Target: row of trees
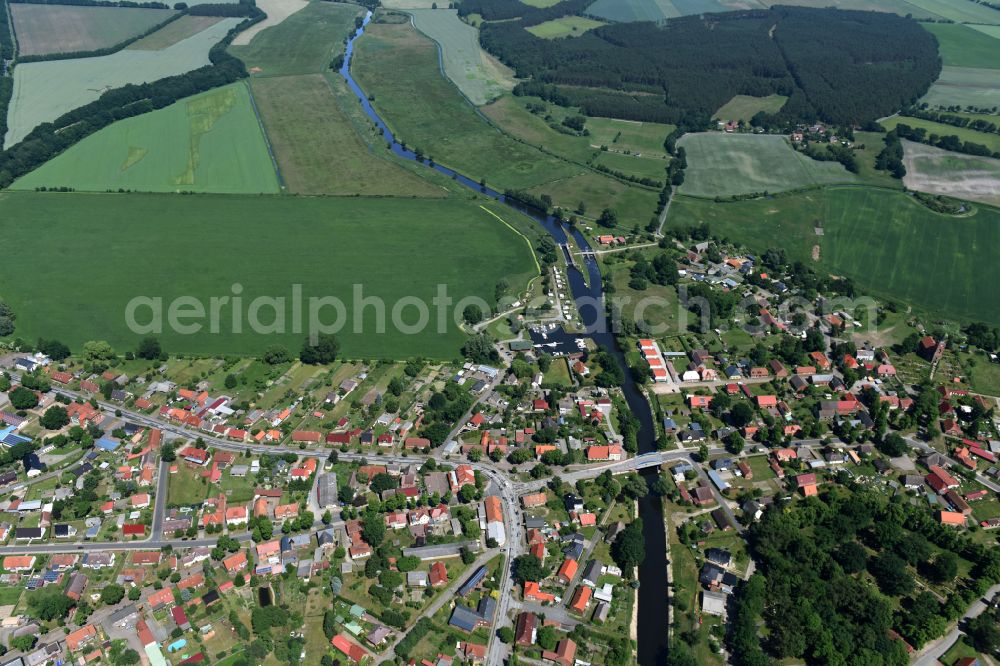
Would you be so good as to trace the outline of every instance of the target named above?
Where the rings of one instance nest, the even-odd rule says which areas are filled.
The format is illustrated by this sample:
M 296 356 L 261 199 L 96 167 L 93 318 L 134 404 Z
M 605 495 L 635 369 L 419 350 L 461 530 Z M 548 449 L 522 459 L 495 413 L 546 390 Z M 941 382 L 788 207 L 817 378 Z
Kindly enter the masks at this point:
M 580 106 L 586 114 L 676 123 L 693 113 L 709 115 L 736 94 L 759 96 L 782 94 L 790 99 L 774 117 L 787 122 L 819 119 L 838 124 L 862 123 L 889 114 L 918 99 L 941 72 L 935 39 L 913 21 L 893 14 L 779 6 L 772 9 L 676 18 L 661 27 L 651 23 L 614 24 L 594 29 L 572 39 L 543 40 L 525 30 L 541 15 L 572 13 L 575 0 L 567 0 L 548 9 L 519 13 L 520 19 L 484 24 L 480 36 L 482 45 L 529 82 L 517 86 L 515 93 L 539 95 L 554 103 Z M 459 11 L 486 11 L 485 0 L 467 0 Z

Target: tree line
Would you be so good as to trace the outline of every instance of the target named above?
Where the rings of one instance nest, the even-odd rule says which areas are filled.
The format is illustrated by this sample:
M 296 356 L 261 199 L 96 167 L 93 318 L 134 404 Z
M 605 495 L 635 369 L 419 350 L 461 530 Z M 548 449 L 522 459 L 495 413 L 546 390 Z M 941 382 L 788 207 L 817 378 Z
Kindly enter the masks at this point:
M 8 130 L 7 117 L 8 106 L 13 92 L 13 78 L 8 70 L 7 61 L 14 60 L 14 46 L 6 0 L 0 0 L 0 143 Z
M 978 156 L 1000 158 L 1000 152 L 995 152 L 986 145 L 968 141 L 963 141 L 958 135 L 939 135 L 922 127 L 912 127 L 904 123 L 899 123 L 893 131 L 901 138 L 937 147 L 946 150 Z
M 557 104 L 570 103 L 594 114 L 630 119 L 675 123 L 693 114 L 710 115 L 736 94 L 759 96 L 781 94 L 790 99 L 774 117 L 779 122 L 809 122 L 818 119 L 837 124 L 860 124 L 892 113 L 918 99 L 939 74 L 941 65 L 935 38 L 912 20 L 894 14 L 779 6 L 775 8 L 676 18 L 661 26 L 649 22 L 606 25 L 569 39 L 544 40 L 525 30 L 539 19 L 582 12 L 576 0 L 566 0 L 544 10 L 519 10 L 516 3 L 500 3 L 506 13 L 518 9 L 517 19 L 482 25 L 480 43 L 525 80 L 515 92 L 538 95 Z M 459 12 L 489 11 L 491 0 L 465 0 Z
M 29 172 L 86 137 L 116 121 L 166 107 L 180 99 L 235 82 L 248 76 L 244 63 L 228 53 L 226 49 L 238 32 L 264 19 L 266 14 L 252 5 L 241 3 L 237 5 L 248 17 L 209 51 L 210 65 L 182 74 L 143 84 L 131 84 L 106 92 L 96 101 L 68 112 L 54 121 L 39 125 L 22 141 L 0 153 L 0 188 L 6 188 L 17 178 Z

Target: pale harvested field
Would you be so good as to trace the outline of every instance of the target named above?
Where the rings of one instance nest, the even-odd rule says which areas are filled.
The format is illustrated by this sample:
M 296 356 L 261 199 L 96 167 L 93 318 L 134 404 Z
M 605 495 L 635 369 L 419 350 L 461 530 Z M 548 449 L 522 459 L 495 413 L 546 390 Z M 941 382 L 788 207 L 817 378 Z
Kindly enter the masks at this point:
M 132 50 L 147 50 L 156 51 L 165 49 L 205 30 L 223 20 L 221 17 L 201 16 L 194 16 L 186 15 L 168 24 L 159 30 L 131 44 L 128 48 Z
M 919 143 L 904 140 L 904 163 L 907 173 L 903 180 L 906 187 L 913 190 L 943 195 L 1000 206 L 1000 160 L 951 152 Z
M 175 14 L 174 10 L 88 6 L 46 5 L 11 3 L 10 7 L 20 55 L 27 56 L 92 51 L 110 48 L 135 37 L 165 21 Z
M 9 147 L 26 136 L 39 124 L 52 121 L 69 111 L 97 100 L 103 92 L 131 83 L 138 84 L 184 73 L 209 64 L 208 51 L 241 19 L 227 19 L 198 34 L 161 51 L 143 51 L 123 50 L 108 56 L 20 64 L 14 70 L 14 89 L 8 113 L 8 132 L 5 138 L 5 146 Z
M 418 10 L 410 11 L 415 27 L 438 44 L 443 71 L 447 76 L 474 105 L 482 105 L 512 89 L 514 84 L 512 72 L 480 47 L 477 29 L 459 19 L 456 10 L 441 9 L 435 10 Z
M 244 46 L 249 44 L 255 35 L 266 29 L 281 23 L 290 16 L 309 5 L 307 0 L 257 0 L 256 5 L 267 14 L 267 18 L 263 21 L 252 26 L 235 37 L 232 43 L 237 46 Z

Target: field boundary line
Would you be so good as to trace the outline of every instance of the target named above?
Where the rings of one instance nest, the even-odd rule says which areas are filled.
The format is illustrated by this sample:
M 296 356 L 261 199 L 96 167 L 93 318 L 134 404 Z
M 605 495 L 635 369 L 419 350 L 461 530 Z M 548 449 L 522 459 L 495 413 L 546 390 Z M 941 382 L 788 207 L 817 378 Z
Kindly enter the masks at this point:
M 528 246 L 538 274 L 528 282 L 526 291 L 529 291 L 533 283 L 538 277 L 542 275 L 542 270 L 534 248 L 529 238 L 519 231 L 498 215 L 484 205 L 480 204 L 479 208 L 483 210 L 498 220 L 513 232 L 522 238 Z
M 275 173 L 280 190 L 286 190 L 286 185 L 277 162 L 275 153 L 261 115 L 257 106 L 253 92 L 249 82 L 249 78 L 243 80 L 250 103 L 255 115 L 258 125 L 260 129 Z

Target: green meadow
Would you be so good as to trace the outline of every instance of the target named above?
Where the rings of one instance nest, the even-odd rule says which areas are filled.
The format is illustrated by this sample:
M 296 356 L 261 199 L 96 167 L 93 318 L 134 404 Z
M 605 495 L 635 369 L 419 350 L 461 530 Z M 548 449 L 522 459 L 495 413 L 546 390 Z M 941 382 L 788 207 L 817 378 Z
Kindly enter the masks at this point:
M 129 190 L 151 192 L 276 193 L 278 183 L 262 131 L 252 108 L 246 85 L 237 83 L 179 101 L 163 109 L 119 121 L 90 136 L 14 183 L 13 189 L 30 190 L 41 188 L 69 187 L 81 191 Z
M 784 247 L 791 259 L 803 261 L 824 272 L 853 278 L 863 292 L 907 302 L 919 309 L 939 316 L 1000 324 L 1000 292 L 994 287 L 1000 279 L 1000 264 L 995 260 L 995 249 L 1000 241 L 1000 210 L 980 205 L 970 217 L 955 217 L 934 213 L 905 193 L 870 187 L 847 186 L 827 188 L 793 195 L 723 203 L 681 196 L 674 199 L 668 223 L 673 226 L 686 227 L 703 222 L 708 223 L 713 233 L 761 252 L 771 247 Z M 813 246 L 819 246 L 819 261 L 813 261 Z M 824 234 L 818 237 L 813 230 L 821 224 Z
M 281 24 L 262 31 L 247 46 L 230 46 L 229 52 L 244 61 L 253 76 L 277 76 L 307 74 L 324 71 L 335 57 L 344 51 L 344 40 L 354 27 L 354 19 L 362 14 L 360 6 L 328 2 L 315 2 L 285 19 Z
M 680 192 L 687 195 L 707 197 L 747 194 L 757 192 L 776 192 L 824 184 L 854 182 L 856 178 L 837 162 L 820 162 L 796 152 L 785 137 L 776 135 L 730 134 L 719 132 L 707 132 L 685 135 L 678 144 L 685 148 L 688 165 Z
M 16 335 L 32 341 L 40 336 L 57 338 L 77 350 L 88 339 L 106 339 L 118 350 L 133 349 L 141 336 L 126 325 L 126 309 L 133 297 L 161 298 L 164 329 L 159 338 L 170 353 L 256 355 L 273 343 L 298 351 L 308 329 L 309 298 L 335 297 L 344 303 L 343 328 L 339 334 L 345 358 L 457 357 L 464 338 L 450 309 L 440 333 L 433 298 L 442 284 L 456 301 L 472 294 L 492 301 L 498 280 L 505 277 L 515 293 L 538 271 L 528 242 L 481 207 L 479 201 L 364 198 L 209 195 L 110 194 L 9 192 L 0 194 L 0 232 L 8 245 L 34 248 L 31 252 L 12 253 L 0 266 L 3 297 L 18 314 Z M 197 318 L 204 328 L 188 333 L 168 327 L 171 304 L 180 297 L 192 298 L 210 313 L 212 297 L 230 297 L 240 291 L 243 333 L 232 327 L 233 303 L 221 304 L 218 332 L 209 331 L 209 319 Z M 257 297 L 284 298 L 284 333 L 253 333 L 250 328 L 250 312 Z M 392 310 L 402 299 L 413 297 L 429 306 L 433 318 L 420 332 L 410 333 L 394 324 Z M 376 307 L 366 307 L 355 317 L 355 284 L 363 297 L 377 297 L 385 303 L 385 330 L 379 333 Z M 531 222 L 498 204 L 490 204 L 499 216 L 516 228 Z M 301 285 L 303 327 L 296 331 L 292 301 L 294 285 Z M 275 322 L 275 307 L 260 303 L 258 322 Z M 400 314 L 404 326 L 417 323 L 419 312 L 409 305 Z M 320 317 L 329 324 L 338 319 L 337 309 L 327 306 Z M 135 321 L 148 322 L 153 317 L 150 307 L 139 308 Z
M 982 31 L 961 24 L 925 23 L 920 24 L 926 29 L 935 35 L 939 43 L 939 49 L 944 65 L 960 67 L 1000 69 L 1000 40 Z

